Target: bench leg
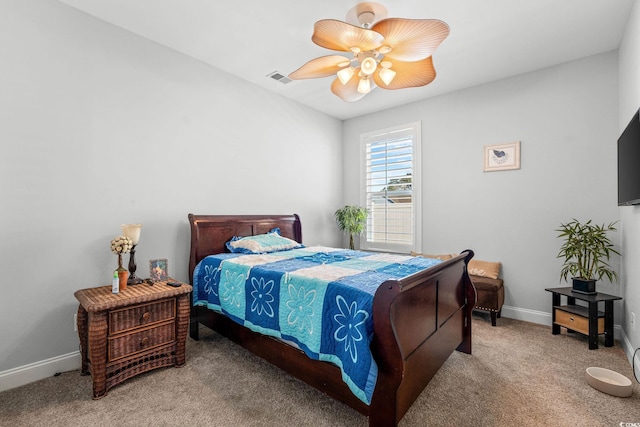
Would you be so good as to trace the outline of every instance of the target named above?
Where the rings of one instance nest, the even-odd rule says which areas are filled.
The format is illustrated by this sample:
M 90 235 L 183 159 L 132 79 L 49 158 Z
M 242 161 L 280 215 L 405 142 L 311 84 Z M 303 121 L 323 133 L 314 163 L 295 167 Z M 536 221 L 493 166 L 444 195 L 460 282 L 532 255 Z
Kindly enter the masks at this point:
M 492 326 L 496 327 L 496 323 L 497 313 L 493 311 L 490 312 Z

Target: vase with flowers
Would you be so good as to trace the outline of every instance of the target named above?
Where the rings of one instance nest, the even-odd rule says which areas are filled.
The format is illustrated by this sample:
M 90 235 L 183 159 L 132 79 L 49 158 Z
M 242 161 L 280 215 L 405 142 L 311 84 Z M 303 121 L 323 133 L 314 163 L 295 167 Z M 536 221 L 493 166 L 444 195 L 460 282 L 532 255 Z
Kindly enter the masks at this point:
M 119 290 L 122 291 L 126 289 L 129 272 L 122 266 L 122 254 L 129 253 L 133 245 L 132 241 L 129 237 L 123 236 L 118 236 L 111 241 L 111 248 L 112 252 L 118 256 L 118 267 L 116 271 L 118 276 L 119 282 Z

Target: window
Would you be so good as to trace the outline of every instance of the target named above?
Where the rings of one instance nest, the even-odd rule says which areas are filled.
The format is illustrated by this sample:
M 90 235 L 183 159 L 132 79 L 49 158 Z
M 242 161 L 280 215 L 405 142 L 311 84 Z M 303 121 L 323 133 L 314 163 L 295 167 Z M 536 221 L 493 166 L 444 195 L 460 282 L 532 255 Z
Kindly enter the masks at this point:
M 421 132 L 420 121 L 405 125 L 361 135 L 362 164 L 361 171 L 362 181 L 361 202 L 369 211 L 366 234 L 360 245 L 362 249 L 395 252 L 421 251 L 421 219 L 419 193 L 420 195 L 420 138 Z

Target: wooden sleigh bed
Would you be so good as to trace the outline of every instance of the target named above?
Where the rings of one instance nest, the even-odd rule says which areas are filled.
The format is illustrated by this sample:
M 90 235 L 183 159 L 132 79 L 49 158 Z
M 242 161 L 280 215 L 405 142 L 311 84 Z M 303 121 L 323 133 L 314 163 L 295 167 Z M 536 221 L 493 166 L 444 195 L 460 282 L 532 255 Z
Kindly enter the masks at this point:
M 374 333 L 371 350 L 378 367 L 378 376 L 370 405 L 357 398 L 342 379 L 340 369 L 331 363 L 310 359 L 303 351 L 280 340 L 251 331 L 222 314 L 202 306 L 191 306 L 190 336 L 197 340 L 200 323 L 237 343 L 276 366 L 369 417 L 369 426 L 396 426 L 418 396 L 454 350 L 471 354 L 471 315 L 475 300 L 475 290 L 468 276 L 466 265 L 473 256 L 472 250 L 466 250 L 458 256 L 400 280 L 387 280 L 376 290 L 373 302 L 373 315 Z M 281 235 L 302 243 L 301 221 L 297 215 L 189 215 L 191 241 L 189 272 L 192 285 L 194 268 L 205 256 L 227 252 L 225 243 L 235 236 L 251 236 L 266 233 L 276 227 L 280 229 Z

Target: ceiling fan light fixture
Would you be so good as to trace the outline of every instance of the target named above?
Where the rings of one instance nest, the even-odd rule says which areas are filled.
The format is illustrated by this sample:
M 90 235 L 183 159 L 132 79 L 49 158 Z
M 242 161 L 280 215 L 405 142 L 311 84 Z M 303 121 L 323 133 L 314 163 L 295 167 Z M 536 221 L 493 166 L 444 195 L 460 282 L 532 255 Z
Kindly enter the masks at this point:
M 354 68 L 350 66 L 340 70 L 337 72 L 337 76 L 340 81 L 343 85 L 347 84 L 353 76 L 355 72 Z
M 364 74 L 368 76 L 374 73 L 377 67 L 377 62 L 372 57 L 368 57 L 363 60 L 362 61 L 360 65 L 361 70 Z
M 370 92 L 371 88 L 370 83 L 368 78 L 361 78 L 359 82 L 357 90 L 359 93 L 366 94 Z
M 397 73 L 389 68 L 381 68 L 378 75 L 379 75 L 380 79 L 388 86 L 393 80 Z
M 387 9 L 380 4 L 372 2 L 363 2 L 350 9 L 345 22 L 334 19 L 323 19 L 315 22 L 311 39 L 314 44 L 326 49 L 351 54 L 351 59 L 341 55 L 328 55 L 319 57 L 307 62 L 297 70 L 288 75 L 293 80 L 334 76 L 330 91 L 347 103 L 359 100 L 377 86 L 387 90 L 393 90 L 425 86 L 433 81 L 436 75 L 432 57 L 436 49 L 449 34 L 449 27 L 445 22 L 435 19 L 421 19 L 387 18 Z

